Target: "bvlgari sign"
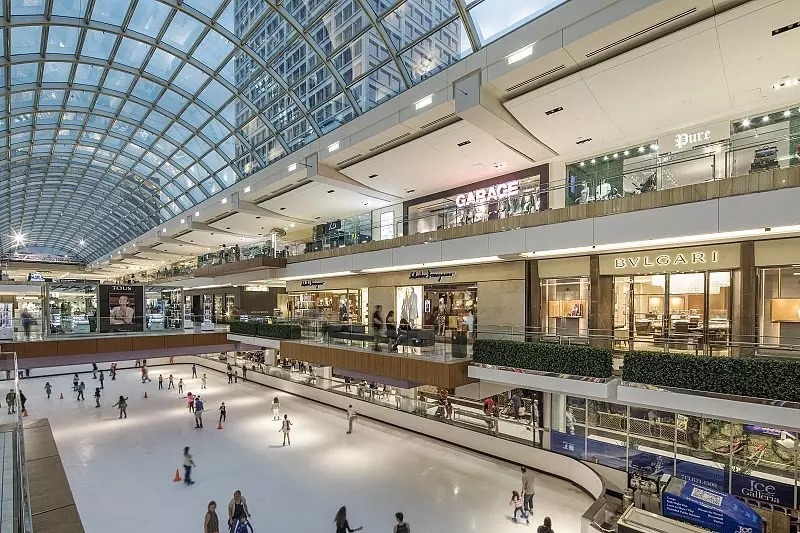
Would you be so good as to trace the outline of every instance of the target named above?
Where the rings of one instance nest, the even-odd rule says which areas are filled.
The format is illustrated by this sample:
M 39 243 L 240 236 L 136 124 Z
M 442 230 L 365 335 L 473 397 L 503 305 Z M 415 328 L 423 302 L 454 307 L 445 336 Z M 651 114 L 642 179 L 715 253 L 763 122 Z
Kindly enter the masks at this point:
M 611 254 L 600 256 L 600 273 L 604 275 L 635 274 L 655 274 L 722 270 L 739 268 L 740 260 L 740 244 L 720 244 L 712 245 Z
M 519 195 L 519 180 L 515 180 L 504 183 L 474 190 L 467 193 L 463 193 L 456 196 L 456 203 L 457 207 L 464 207 L 472 205 L 480 205 L 489 202 L 505 199 Z

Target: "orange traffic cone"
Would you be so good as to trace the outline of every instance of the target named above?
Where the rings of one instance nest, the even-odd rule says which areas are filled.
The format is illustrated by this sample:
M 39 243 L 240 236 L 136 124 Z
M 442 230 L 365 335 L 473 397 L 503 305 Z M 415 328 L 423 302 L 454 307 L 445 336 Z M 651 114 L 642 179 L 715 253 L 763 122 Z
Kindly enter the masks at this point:
M 63 392 L 62 394 L 61 392 L 60 397 L 59 399 L 62 400 L 64 399 Z
M 175 476 L 173 481 L 175 482 L 179 482 L 183 480 L 182 479 L 179 472 L 179 469 L 176 469 Z
M 222 422 L 220 419 L 217 427 L 218 430 L 222 430 L 223 429 Z
M 24 409 L 23 412 L 23 417 L 27 417 L 29 416 L 28 413 L 27 409 Z
M 144 399 L 148 399 L 148 396 L 146 390 L 144 394 Z

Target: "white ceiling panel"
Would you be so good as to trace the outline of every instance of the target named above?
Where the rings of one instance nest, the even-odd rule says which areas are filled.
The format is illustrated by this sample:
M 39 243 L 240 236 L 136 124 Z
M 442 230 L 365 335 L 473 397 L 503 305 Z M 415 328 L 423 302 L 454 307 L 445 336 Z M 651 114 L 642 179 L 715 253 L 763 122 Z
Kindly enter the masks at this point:
M 250 243 L 262 240 L 258 237 L 248 237 L 236 235 L 231 235 L 230 233 L 222 232 L 191 231 L 177 238 L 179 240 L 194 246 L 184 245 L 182 248 L 189 250 L 196 249 L 197 246 L 204 247 L 216 248 L 223 244 L 229 245 Z
M 318 220 L 323 222 L 355 215 L 388 206 L 389 202 L 379 200 L 339 187 L 317 182 L 313 182 L 274 198 L 258 205 L 262 207 L 285 215 L 308 220 Z M 286 225 L 285 221 L 281 226 Z
M 226 229 L 238 233 L 254 235 L 258 237 L 266 236 L 272 228 L 279 227 L 279 228 L 290 227 L 290 223 L 279 218 L 254 215 L 249 213 L 235 213 L 210 225 L 219 229 Z M 300 228 L 307 227 L 307 225 L 297 224 L 291 228 Z
M 341 170 L 342 173 L 373 188 L 401 197 L 415 197 L 453 188 L 533 166 L 532 162 L 465 120 L 457 123 Z M 469 144 L 458 146 L 468 140 Z M 406 192 L 414 189 L 414 193 Z

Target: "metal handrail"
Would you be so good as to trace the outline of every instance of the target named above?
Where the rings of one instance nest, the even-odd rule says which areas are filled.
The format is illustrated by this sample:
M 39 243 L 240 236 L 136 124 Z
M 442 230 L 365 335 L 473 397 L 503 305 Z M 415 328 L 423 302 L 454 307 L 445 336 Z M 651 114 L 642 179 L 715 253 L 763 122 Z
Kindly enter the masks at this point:
M 14 518 L 14 532 L 19 533 L 33 533 L 28 475 L 25 451 L 24 428 L 23 423 L 24 410 L 22 406 L 19 382 L 19 370 L 16 351 L 13 354 L 14 384 L 16 411 L 15 429 L 13 433 L 14 481 L 14 496 L 13 500 Z

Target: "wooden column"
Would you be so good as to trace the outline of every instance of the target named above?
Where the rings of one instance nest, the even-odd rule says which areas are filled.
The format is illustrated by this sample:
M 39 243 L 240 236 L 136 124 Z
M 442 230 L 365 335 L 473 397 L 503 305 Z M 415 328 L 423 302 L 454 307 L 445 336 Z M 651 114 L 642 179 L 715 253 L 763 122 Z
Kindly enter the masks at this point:
M 541 293 L 541 287 L 538 268 L 538 260 L 534 259 L 527 262 L 526 275 L 526 292 L 527 296 L 526 313 L 526 326 L 529 331 L 533 332 L 537 332 L 541 331 L 541 304 L 542 300 Z
M 741 244 L 740 251 L 740 273 L 738 277 L 740 281 L 739 296 L 734 299 L 734 323 L 733 328 L 734 336 L 733 341 L 743 343 L 756 343 L 756 313 L 758 302 L 757 276 L 755 262 L 754 241 L 746 241 Z M 753 347 L 743 347 L 738 350 L 733 350 L 734 354 L 749 356 L 756 355 Z
M 593 345 L 602 346 L 610 348 L 612 343 L 614 317 L 613 296 L 613 276 L 605 275 L 600 275 L 599 255 L 591 255 L 590 260 L 590 301 L 588 317 L 588 327 L 591 336 L 601 336 L 608 337 L 608 339 L 596 339 L 592 341 Z

